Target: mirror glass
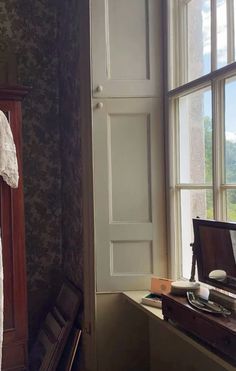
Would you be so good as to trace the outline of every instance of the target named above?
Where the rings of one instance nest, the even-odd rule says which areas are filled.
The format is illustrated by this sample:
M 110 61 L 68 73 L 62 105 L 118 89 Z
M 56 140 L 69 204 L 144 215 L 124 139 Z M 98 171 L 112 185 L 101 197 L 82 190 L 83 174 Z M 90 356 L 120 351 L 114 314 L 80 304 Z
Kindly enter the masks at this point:
M 236 292 L 236 224 L 198 219 L 194 219 L 194 234 L 195 240 L 194 245 L 197 261 L 199 280 L 224 289 L 234 292 Z

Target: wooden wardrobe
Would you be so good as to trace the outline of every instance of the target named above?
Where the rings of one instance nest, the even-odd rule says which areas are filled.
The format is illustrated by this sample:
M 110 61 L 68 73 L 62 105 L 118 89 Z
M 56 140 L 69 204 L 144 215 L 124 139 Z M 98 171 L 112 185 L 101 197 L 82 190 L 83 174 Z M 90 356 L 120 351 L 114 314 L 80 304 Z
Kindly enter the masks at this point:
M 25 254 L 24 219 L 23 185 L 22 172 L 22 155 L 21 146 L 22 142 L 21 111 L 21 102 L 28 90 L 23 87 L 0 87 L 0 108 L 6 115 L 10 123 L 16 147 L 19 170 L 19 185 L 17 189 L 12 189 L 5 183 L 1 176 L 0 183 L 0 219 L 2 242 L 3 258 L 4 280 L 4 330 L 2 370 L 27 370 L 27 339 L 28 335 L 27 316 L 26 283 Z

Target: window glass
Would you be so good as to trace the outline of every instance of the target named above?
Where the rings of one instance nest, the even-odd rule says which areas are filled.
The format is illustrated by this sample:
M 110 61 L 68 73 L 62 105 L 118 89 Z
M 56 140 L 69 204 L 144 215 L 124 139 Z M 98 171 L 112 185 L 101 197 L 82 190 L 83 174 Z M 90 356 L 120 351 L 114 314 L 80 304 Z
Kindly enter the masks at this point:
M 227 216 L 227 220 L 236 222 L 236 189 L 231 189 L 233 190 L 227 190 L 226 195 L 226 202 Z
M 234 0 L 234 58 L 236 61 L 236 0 Z
M 236 91 L 236 78 L 231 78 L 226 80 L 225 85 L 225 183 L 232 183 L 236 184 L 236 107 L 235 103 Z
M 174 170 L 170 178 L 170 186 L 174 185 L 170 200 L 171 211 L 170 215 L 171 225 L 174 231 L 173 248 L 177 250 L 181 259 L 179 268 L 185 278 L 190 278 L 192 251 L 190 245 L 193 241 L 192 218 L 196 217 L 236 221 L 236 106 L 235 102 L 236 92 L 236 69 L 234 65 L 227 69 L 221 68 L 228 64 L 229 58 L 236 60 L 236 0 L 170 0 L 173 17 L 170 30 L 172 35 L 171 58 L 172 65 L 169 74 L 177 88 L 182 84 L 182 88 L 169 94 L 173 99 L 170 109 L 170 125 L 172 125 L 170 132 L 170 168 Z M 202 88 L 203 80 L 208 84 L 208 88 Z M 212 65 L 217 70 L 217 74 L 211 70 Z M 235 77 L 230 77 L 234 68 Z M 180 215 L 180 220 L 176 221 L 176 215 Z M 209 73 L 204 79 L 197 79 Z M 217 125 L 213 126 L 213 117 Z M 212 94 L 215 98 L 212 105 Z
M 187 95 L 179 99 L 179 139 L 180 173 L 180 183 L 212 183 L 212 118 L 211 95 L 211 90 L 207 88 Z
M 211 68 L 211 11 L 210 0 L 191 0 L 187 6 L 187 28 L 188 40 L 187 44 L 188 66 L 188 82 L 210 72 Z
M 196 218 L 198 216 L 204 218 L 213 218 L 213 195 L 212 190 L 181 190 L 181 199 L 180 203 L 181 207 L 181 226 L 182 248 L 182 275 L 186 278 L 190 278 L 192 257 L 192 250 L 189 244 L 193 242 L 193 237 L 192 218 Z
M 224 67 L 227 63 L 227 15 L 226 0 L 217 0 L 217 68 Z

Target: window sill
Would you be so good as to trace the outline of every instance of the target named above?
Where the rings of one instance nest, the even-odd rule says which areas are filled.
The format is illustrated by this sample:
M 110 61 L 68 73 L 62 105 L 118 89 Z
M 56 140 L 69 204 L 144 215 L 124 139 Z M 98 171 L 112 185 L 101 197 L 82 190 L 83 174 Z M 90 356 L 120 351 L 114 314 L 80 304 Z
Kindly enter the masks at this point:
M 123 294 L 131 303 L 135 305 L 140 309 L 144 311 L 147 315 L 154 317 L 154 318 L 159 320 L 163 320 L 162 309 L 149 306 L 141 304 L 141 301 L 142 297 L 143 297 L 149 293 L 149 291 L 127 291 L 123 292 Z

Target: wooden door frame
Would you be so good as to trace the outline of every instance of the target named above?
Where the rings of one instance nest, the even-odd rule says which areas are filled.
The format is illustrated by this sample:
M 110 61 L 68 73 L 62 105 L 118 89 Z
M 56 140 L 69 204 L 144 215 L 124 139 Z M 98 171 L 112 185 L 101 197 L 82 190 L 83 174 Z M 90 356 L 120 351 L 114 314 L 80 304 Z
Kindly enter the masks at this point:
M 80 79 L 80 112 L 81 134 L 82 158 L 82 203 L 83 210 L 82 214 L 83 236 L 83 272 L 84 280 L 83 284 L 84 298 L 84 330 L 83 337 L 84 347 L 85 369 L 91 371 L 96 371 L 96 352 L 95 329 L 96 288 L 95 281 L 94 231 L 94 216 L 93 193 L 93 166 L 92 143 L 92 117 L 91 104 L 92 100 L 91 91 L 91 69 L 90 62 L 91 58 L 90 25 L 90 0 L 80 1 L 79 33 L 80 51 L 79 65 Z

